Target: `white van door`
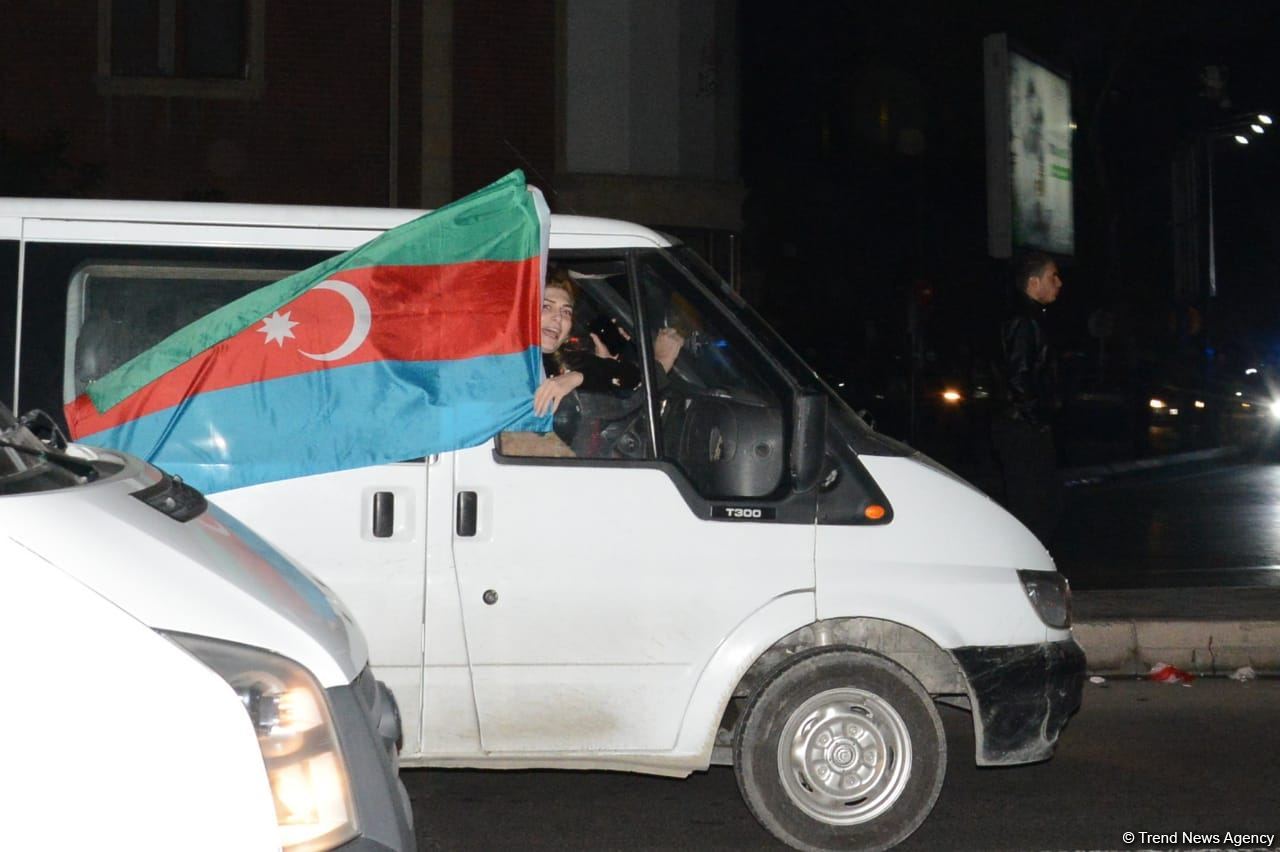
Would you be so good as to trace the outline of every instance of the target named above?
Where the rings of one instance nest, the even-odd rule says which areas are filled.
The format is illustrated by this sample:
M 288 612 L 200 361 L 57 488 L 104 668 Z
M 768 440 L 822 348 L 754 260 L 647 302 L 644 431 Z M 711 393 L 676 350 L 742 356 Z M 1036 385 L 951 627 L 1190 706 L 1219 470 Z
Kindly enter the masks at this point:
M 492 442 L 455 455 L 455 491 L 459 501 L 475 499 L 475 535 L 455 526 L 454 550 L 483 748 L 490 752 L 527 751 L 671 750 L 696 680 L 720 643 L 741 622 L 770 600 L 798 588 L 812 588 L 813 525 L 730 523 L 698 519 L 682 497 L 670 473 L 654 468 L 502 463 Z
M 813 587 L 814 504 L 788 495 L 783 398 L 752 363 L 747 345 L 696 293 L 673 299 L 684 273 L 662 253 L 650 253 L 631 266 L 561 257 L 581 285 L 574 322 L 589 322 L 594 311 L 606 312 L 637 340 L 644 315 L 683 330 L 687 344 L 671 372 L 656 382 L 657 452 L 643 405 L 635 413 L 639 442 L 607 447 L 596 457 L 583 448 L 610 444 L 565 436 L 577 456 L 539 457 L 536 450 L 515 456 L 507 436 L 454 454 L 454 557 L 483 748 L 487 752 L 664 752 L 673 749 L 695 684 L 725 637 L 759 608 L 783 594 Z M 708 429 L 739 445 L 736 453 L 694 438 Z M 640 321 L 618 295 L 637 294 L 646 303 Z M 639 279 L 636 288 L 626 286 L 630 268 Z
M 348 606 L 367 638 L 372 672 L 391 689 L 400 708 L 404 739 L 403 757 L 409 758 L 421 752 L 420 703 L 422 672 L 426 537 L 426 491 L 429 465 L 424 461 L 410 461 L 261 484 L 209 495 L 209 499 L 252 528 L 279 551 L 314 574 Z

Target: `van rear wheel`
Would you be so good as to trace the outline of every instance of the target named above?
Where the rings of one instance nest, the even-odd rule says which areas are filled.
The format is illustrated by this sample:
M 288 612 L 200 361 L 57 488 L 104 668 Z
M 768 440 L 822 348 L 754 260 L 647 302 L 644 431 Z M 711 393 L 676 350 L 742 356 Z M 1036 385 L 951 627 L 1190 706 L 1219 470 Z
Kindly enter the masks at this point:
M 734 748 L 735 770 L 741 792 L 750 810 L 770 832 L 793 848 L 810 850 L 884 850 L 902 841 L 921 824 L 935 805 L 946 771 L 946 742 L 939 713 L 918 680 L 895 663 L 876 654 L 846 649 L 824 649 L 804 655 L 774 675 L 757 693 L 738 728 Z

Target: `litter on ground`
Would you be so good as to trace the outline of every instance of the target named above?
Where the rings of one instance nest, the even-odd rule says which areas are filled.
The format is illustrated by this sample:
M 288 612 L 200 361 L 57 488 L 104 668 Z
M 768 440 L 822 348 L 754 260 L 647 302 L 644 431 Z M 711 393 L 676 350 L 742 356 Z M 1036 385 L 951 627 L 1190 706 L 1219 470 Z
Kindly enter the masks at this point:
M 1196 679 L 1195 675 L 1167 663 L 1156 663 L 1146 677 L 1153 682 L 1188 685 Z

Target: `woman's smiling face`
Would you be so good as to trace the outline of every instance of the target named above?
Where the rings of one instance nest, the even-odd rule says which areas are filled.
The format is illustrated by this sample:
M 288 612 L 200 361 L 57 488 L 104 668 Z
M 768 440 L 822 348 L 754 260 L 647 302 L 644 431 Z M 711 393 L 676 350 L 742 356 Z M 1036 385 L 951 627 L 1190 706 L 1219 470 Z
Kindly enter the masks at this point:
M 549 284 L 544 292 L 541 316 L 541 348 L 544 353 L 551 353 L 558 349 L 568 337 L 572 328 L 573 314 L 573 300 L 569 293 L 563 289 Z

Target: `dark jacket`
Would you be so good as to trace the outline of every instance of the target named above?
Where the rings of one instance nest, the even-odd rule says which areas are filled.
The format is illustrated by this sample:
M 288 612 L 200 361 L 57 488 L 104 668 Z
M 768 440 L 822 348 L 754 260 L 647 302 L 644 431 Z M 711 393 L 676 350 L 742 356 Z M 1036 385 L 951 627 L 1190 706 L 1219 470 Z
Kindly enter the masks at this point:
M 1002 360 L 1001 367 L 1006 402 L 1005 415 L 1038 426 L 1049 426 L 1054 411 L 1059 407 L 1056 361 L 1044 327 L 1045 307 L 1022 293 L 1015 295 L 1015 305 L 1001 327 Z
M 583 374 L 584 380 L 579 390 L 590 393 L 602 393 L 634 390 L 641 383 L 641 373 L 638 367 L 620 359 L 601 358 L 591 352 L 563 347 L 555 352 L 543 355 L 544 369 L 549 377 L 563 372 L 576 371 Z

